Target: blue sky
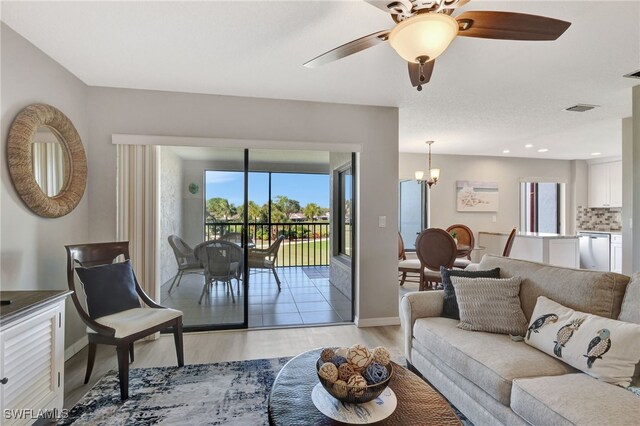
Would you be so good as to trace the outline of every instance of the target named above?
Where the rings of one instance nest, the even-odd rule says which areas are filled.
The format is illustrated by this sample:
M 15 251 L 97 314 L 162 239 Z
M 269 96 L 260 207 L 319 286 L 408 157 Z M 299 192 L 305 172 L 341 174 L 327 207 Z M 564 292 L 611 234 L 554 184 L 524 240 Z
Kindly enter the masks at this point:
M 272 173 L 272 196 L 283 195 L 300 202 L 302 207 L 312 202 L 317 204 L 321 207 L 329 207 L 329 174 Z M 206 199 L 217 197 L 225 198 L 237 206 L 242 205 L 243 201 L 243 172 L 206 171 L 206 190 L 205 195 Z M 249 172 L 249 199 L 261 206 L 268 201 L 268 173 Z

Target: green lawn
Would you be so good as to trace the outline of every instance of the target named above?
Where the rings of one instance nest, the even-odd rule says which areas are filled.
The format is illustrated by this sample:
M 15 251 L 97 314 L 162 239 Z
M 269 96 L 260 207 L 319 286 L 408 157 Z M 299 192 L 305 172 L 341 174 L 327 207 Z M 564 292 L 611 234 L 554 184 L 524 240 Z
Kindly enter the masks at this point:
M 313 241 L 296 242 L 292 241 L 291 242 L 285 241 L 280 248 L 277 261 L 277 266 L 297 266 L 320 265 L 329 265 L 329 242 L 326 238 L 325 240 L 313 242 Z M 315 253 L 315 264 L 314 261 L 314 251 Z

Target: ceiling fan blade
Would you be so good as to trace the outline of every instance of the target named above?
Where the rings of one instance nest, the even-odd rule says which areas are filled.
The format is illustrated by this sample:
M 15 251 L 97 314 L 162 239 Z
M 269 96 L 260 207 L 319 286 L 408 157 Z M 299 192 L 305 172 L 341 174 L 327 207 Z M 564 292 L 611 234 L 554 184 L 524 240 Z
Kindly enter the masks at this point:
M 455 17 L 461 26 L 458 35 L 469 37 L 512 40 L 529 40 L 534 41 L 555 40 L 562 35 L 572 23 L 564 21 L 541 16 L 518 13 L 489 11 L 469 11 Z
M 313 59 L 305 63 L 304 66 L 309 68 L 313 68 L 345 57 L 374 46 L 387 40 L 390 30 L 383 30 L 368 35 L 350 42 L 324 53 Z
M 420 65 L 418 63 L 408 62 L 408 67 L 409 75 L 411 82 L 414 87 L 419 86 L 425 84 L 429 82 L 434 69 L 435 59 L 424 64 L 422 73 L 424 77 L 424 81 L 420 81 L 420 73 L 419 69 Z

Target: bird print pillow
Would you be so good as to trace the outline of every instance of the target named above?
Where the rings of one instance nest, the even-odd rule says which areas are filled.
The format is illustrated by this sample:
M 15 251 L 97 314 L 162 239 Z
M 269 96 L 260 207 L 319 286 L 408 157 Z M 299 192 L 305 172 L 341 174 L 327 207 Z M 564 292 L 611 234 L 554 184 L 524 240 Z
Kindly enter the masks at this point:
M 539 296 L 525 336 L 525 342 L 530 345 L 602 381 L 626 387 L 630 385 L 637 365 L 640 361 L 640 325 L 611 319 L 570 309 L 543 296 Z

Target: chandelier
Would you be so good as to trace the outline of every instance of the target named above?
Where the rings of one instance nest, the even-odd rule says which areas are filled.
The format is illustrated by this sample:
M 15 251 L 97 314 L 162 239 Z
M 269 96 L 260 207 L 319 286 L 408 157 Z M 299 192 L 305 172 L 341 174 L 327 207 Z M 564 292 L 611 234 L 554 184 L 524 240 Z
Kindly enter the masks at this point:
M 435 169 L 431 167 L 431 146 L 435 141 L 426 141 L 429 147 L 428 158 L 428 175 L 425 180 L 425 171 L 415 171 L 415 178 L 417 181 L 426 182 L 429 187 L 437 183 L 440 175 L 440 169 L 435 167 Z

